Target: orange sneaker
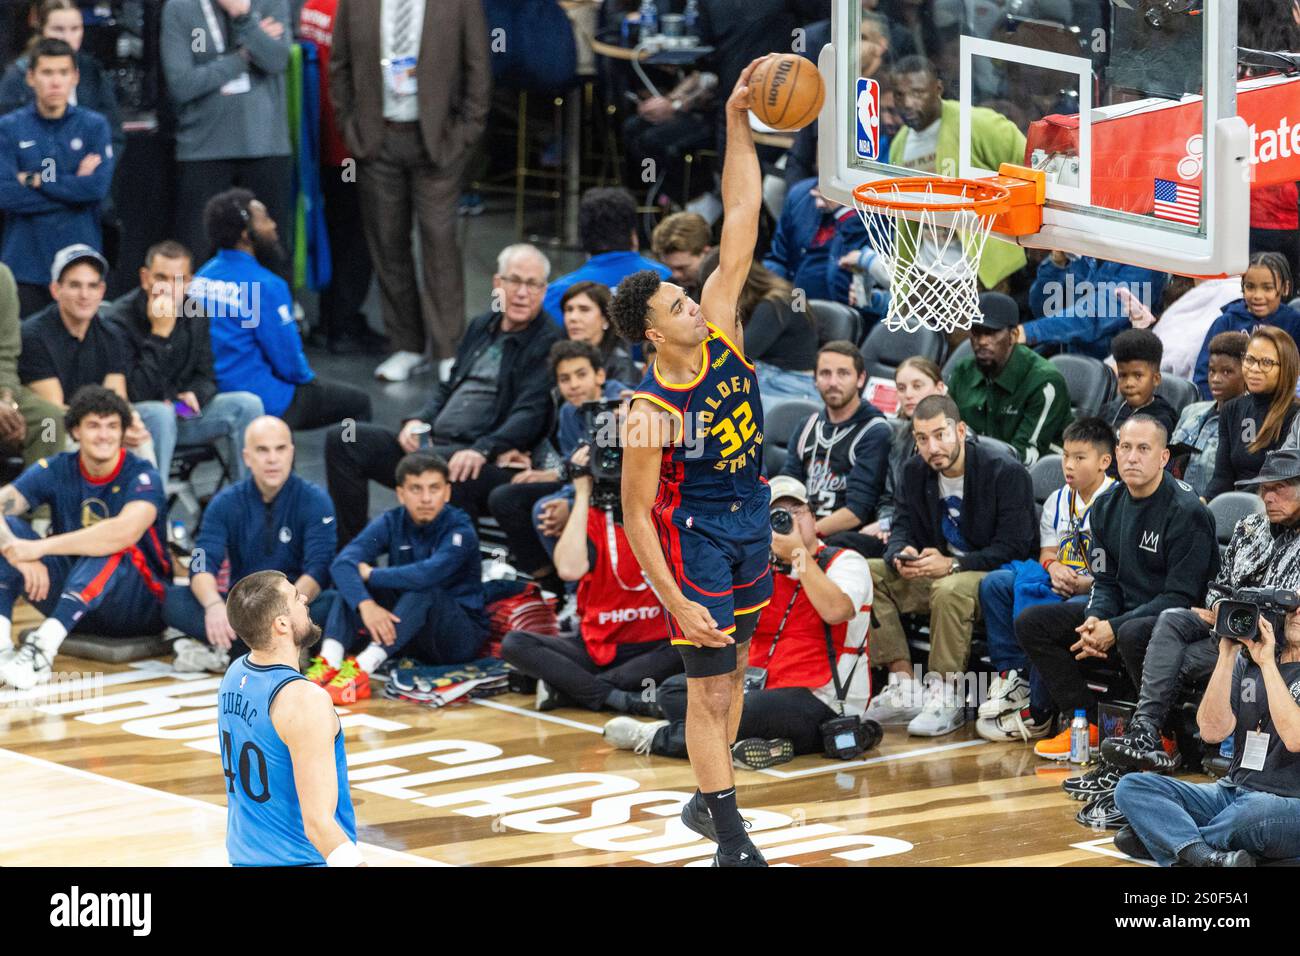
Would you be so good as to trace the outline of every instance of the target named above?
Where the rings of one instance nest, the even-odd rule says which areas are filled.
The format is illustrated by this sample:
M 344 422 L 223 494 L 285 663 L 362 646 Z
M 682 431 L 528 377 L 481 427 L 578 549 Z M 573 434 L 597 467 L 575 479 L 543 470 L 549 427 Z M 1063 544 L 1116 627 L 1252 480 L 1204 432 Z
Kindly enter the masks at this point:
M 358 667 L 355 658 L 347 658 L 342 663 L 336 674 L 327 684 L 326 688 L 335 704 L 350 704 L 371 697 L 369 674 Z
M 1070 758 L 1070 729 L 1068 726 L 1056 736 L 1038 741 L 1034 748 L 1037 755 L 1050 760 L 1065 761 Z M 1089 724 L 1090 748 L 1095 751 L 1098 745 L 1098 729 L 1096 724 Z
M 323 658 L 318 656 L 311 659 L 309 666 L 304 675 L 308 680 L 320 686 L 325 686 L 333 679 L 338 672 L 338 668 L 332 666 Z

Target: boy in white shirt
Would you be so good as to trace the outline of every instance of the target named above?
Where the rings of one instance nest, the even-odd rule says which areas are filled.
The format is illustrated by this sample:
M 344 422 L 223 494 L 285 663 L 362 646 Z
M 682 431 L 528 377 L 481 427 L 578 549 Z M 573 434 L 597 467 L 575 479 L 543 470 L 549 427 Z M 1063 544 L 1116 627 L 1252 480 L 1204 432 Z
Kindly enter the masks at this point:
M 1093 581 L 1088 562 L 1091 545 L 1090 516 L 1092 504 L 1116 482 L 1106 474 L 1114 455 L 1114 433 L 1104 419 L 1082 418 L 1066 427 L 1063 437 L 1064 453 L 1062 461 L 1065 485 L 1048 497 L 1041 514 L 1039 568 L 1028 562 L 1015 562 L 985 576 L 980 587 L 981 612 L 985 623 L 990 660 L 996 674 L 978 711 L 977 732 L 989 741 L 1029 740 L 1047 735 L 1051 725 L 1051 704 L 1041 689 L 1035 695 L 1026 655 L 1015 638 L 1014 620 L 1025 607 L 1054 600 L 1086 600 Z M 1031 707 L 1031 700 L 1039 702 L 1040 707 Z

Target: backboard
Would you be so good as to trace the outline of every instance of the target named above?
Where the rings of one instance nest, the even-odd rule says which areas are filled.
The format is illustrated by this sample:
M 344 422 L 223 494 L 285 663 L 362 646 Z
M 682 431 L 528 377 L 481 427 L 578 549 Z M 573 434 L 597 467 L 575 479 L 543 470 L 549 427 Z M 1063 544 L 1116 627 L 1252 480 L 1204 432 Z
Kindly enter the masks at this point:
M 1011 240 L 1032 248 L 1057 249 L 1191 276 L 1233 275 L 1245 270 L 1248 253 L 1250 185 L 1256 171 L 1260 135 L 1252 125 L 1271 130 L 1286 113 L 1283 103 L 1300 101 L 1300 82 L 1272 76 L 1243 82 L 1239 97 L 1259 118 L 1238 116 L 1236 0 L 864 0 L 835 0 L 831 43 L 821 51 L 819 62 L 828 94 L 820 117 L 818 152 L 821 191 L 831 198 L 852 205 L 851 190 L 866 181 L 911 175 L 992 176 L 1003 161 L 1033 167 L 1047 173 L 1042 230 Z M 914 59 L 923 54 L 937 71 L 942 90 Z M 1276 130 L 1281 140 L 1300 139 L 1300 123 L 1293 130 Z

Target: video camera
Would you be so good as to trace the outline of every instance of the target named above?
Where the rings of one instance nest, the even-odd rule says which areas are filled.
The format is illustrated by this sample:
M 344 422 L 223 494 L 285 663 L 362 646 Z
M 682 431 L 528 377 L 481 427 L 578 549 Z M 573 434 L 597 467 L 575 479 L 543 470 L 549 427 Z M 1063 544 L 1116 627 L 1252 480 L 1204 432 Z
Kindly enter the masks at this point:
M 876 721 L 850 714 L 831 718 L 823 722 L 820 726 L 823 742 L 824 753 L 827 758 L 846 760 L 855 759 L 876 746 L 883 737 L 883 730 L 880 724 Z
M 1282 588 L 1242 588 L 1234 591 L 1232 598 L 1219 601 L 1215 607 L 1215 621 L 1213 631 L 1217 636 L 1245 642 L 1259 640 L 1259 620 L 1263 615 L 1272 626 L 1279 644 L 1283 641 L 1284 623 L 1286 615 L 1300 606 L 1300 592 Z
M 571 469 L 571 476 L 589 475 L 593 478 L 592 506 L 602 510 L 618 509 L 621 504 L 621 484 L 622 452 L 620 430 L 620 410 L 624 403 L 619 398 L 584 403 L 580 408 L 586 445 L 591 449 L 588 465 Z

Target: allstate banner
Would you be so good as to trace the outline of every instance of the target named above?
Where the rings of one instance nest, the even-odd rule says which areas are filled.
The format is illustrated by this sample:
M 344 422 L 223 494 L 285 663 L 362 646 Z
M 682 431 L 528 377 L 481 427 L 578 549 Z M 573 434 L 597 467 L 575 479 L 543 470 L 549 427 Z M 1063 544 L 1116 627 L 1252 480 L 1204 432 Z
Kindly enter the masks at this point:
M 1113 113 L 1094 119 L 1092 127 L 1091 194 L 1093 206 L 1179 220 L 1179 205 L 1198 205 L 1203 163 L 1203 106 L 1201 97 L 1190 97 L 1182 101 L 1148 100 L 1102 107 L 1093 114 Z M 1252 188 L 1300 181 L 1300 78 L 1288 79 L 1280 76 L 1246 80 L 1238 83 L 1238 113 L 1250 127 Z M 1078 155 L 1078 115 L 1053 115 L 1032 123 L 1027 138 L 1026 161 L 1037 148 L 1051 154 Z

